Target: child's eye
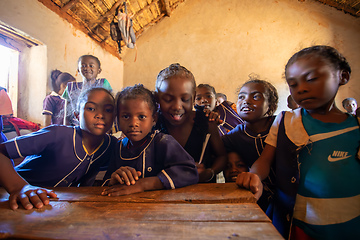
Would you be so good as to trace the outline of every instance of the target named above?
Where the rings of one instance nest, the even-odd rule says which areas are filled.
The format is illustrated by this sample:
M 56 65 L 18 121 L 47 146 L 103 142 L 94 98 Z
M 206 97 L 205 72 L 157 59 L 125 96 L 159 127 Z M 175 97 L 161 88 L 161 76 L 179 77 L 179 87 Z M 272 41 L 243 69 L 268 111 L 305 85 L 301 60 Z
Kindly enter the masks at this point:
M 104 110 L 108 113 L 113 113 L 114 111 L 114 109 L 112 108 L 108 108 Z
M 245 98 L 245 96 L 243 95 L 239 95 L 238 98 L 240 100 L 244 100 Z
M 141 115 L 140 114 L 139 119 L 142 120 L 146 119 L 146 116 L 145 115 Z
M 200 101 L 201 99 L 201 97 L 196 97 L 195 99 L 196 101 Z
M 86 107 L 86 110 L 91 111 L 95 111 L 95 108 L 91 107 Z
M 129 115 L 122 115 L 121 118 L 124 119 L 129 119 Z
M 190 98 L 183 98 L 182 101 L 185 102 L 189 102 L 190 100 Z
M 164 97 L 163 100 L 164 101 L 167 103 L 171 102 L 171 98 L 169 97 Z
M 253 97 L 254 100 L 258 100 L 262 99 L 262 98 L 261 94 L 255 94 Z

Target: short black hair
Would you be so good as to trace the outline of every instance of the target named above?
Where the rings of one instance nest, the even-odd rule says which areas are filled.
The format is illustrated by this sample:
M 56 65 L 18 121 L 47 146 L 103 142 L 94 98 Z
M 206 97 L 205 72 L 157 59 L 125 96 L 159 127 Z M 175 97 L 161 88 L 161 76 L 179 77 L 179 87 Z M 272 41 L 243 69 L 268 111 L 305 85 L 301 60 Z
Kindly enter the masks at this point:
M 144 100 L 148 105 L 152 112 L 154 117 L 156 115 L 158 107 L 157 106 L 154 95 L 150 90 L 146 88 L 141 84 L 136 84 L 133 86 L 129 86 L 123 89 L 121 92 L 117 93 L 116 98 L 116 106 L 117 110 L 123 100 L 136 99 L 140 98 Z

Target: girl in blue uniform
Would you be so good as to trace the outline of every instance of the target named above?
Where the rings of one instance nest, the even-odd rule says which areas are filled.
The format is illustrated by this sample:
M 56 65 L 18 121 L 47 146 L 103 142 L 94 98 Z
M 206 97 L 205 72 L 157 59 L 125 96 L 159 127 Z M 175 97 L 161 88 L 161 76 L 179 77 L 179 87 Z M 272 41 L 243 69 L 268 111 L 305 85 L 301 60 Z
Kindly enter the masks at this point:
M 109 184 L 111 187 L 104 190 L 102 195 L 116 196 L 123 195 L 150 190 L 178 188 L 198 183 L 198 175 L 194 160 L 181 146 L 172 136 L 157 131 L 153 131 L 157 118 L 157 106 L 155 99 L 150 91 L 141 85 L 134 85 L 136 86 L 126 88 L 118 94 L 117 99 L 118 118 L 120 129 L 127 137 L 118 142 L 116 149 L 116 157 L 111 161 L 107 172 L 104 179 L 110 180 Z
M 1 176 L 18 180 L 1 182 L 11 195 L 20 196 L 21 189 L 28 184 L 44 187 L 49 187 L 88 186 L 92 185 L 101 166 L 107 166 L 112 150 L 115 146 L 117 139 L 107 134 L 112 125 L 114 117 L 114 99 L 110 92 L 103 88 L 91 88 L 83 92 L 80 96 L 78 102 L 77 115 L 81 126 L 74 127 L 57 125 L 50 126 L 33 133 L 10 140 L 0 145 L 0 160 L 1 164 L 6 164 L 6 169 L 1 167 Z M 25 157 L 24 161 L 14 168 L 24 180 L 19 179 L 10 168 L 10 158 L 18 158 Z M 26 192 L 26 196 L 31 196 L 34 191 Z
M 228 153 L 229 162 L 239 161 L 240 160 L 244 162 L 249 169 L 260 155 L 265 147 L 265 140 L 269 132 L 271 126 L 275 118 L 273 115 L 277 108 L 278 102 L 278 94 L 276 89 L 270 82 L 260 79 L 256 76 L 250 76 L 250 79 L 242 85 L 239 91 L 237 105 L 238 114 L 245 123 L 238 125 L 225 135 L 222 136 L 223 143 Z M 264 212 L 271 213 L 271 207 L 268 212 L 268 207 L 272 199 L 275 177 L 273 170 L 269 176 L 264 182 L 266 186 L 266 190 L 258 202 L 257 202 Z M 232 181 L 236 181 L 236 177 L 241 172 L 234 171 Z
M 293 99 L 301 107 L 292 111 L 282 113 L 277 116 L 266 140 L 267 144 L 258 160 L 252 166 L 250 172 L 240 174 L 237 179 L 237 184 L 250 189 L 259 197 L 262 187 L 261 180 L 268 175 L 270 167 L 274 161 L 276 174 L 276 192 L 274 200 L 273 223 L 284 238 L 297 239 L 357 239 L 360 235 L 360 177 L 360 163 L 359 158 L 360 130 L 356 117 L 350 114 L 342 112 L 335 104 L 335 97 L 340 86 L 345 84 L 350 80 L 351 69 L 346 59 L 335 49 L 329 46 L 313 46 L 302 50 L 292 56 L 285 67 L 285 76 Z
M 158 74 L 156 82 L 155 91 L 156 97 L 160 106 L 160 115 L 157 128 L 163 132 L 169 134 L 175 138 L 194 159 L 197 164 L 199 175 L 199 182 L 215 182 L 217 174 L 225 168 L 227 161 L 227 157 L 225 149 L 220 137 L 217 127 L 216 121 L 209 122 L 209 118 L 205 116 L 204 107 L 200 107 L 193 111 L 195 96 L 196 84 L 194 76 L 189 70 L 177 63 L 175 63 L 164 69 Z
M 73 109 L 77 102 L 78 97 L 80 93 L 82 88 L 97 87 L 102 87 L 112 92 L 111 86 L 107 79 L 103 78 L 98 79 L 98 74 L 102 72 L 100 60 L 96 56 L 90 55 L 82 55 L 78 60 L 78 67 L 77 72 L 79 72 L 82 78 L 83 82 L 68 82 L 67 86 L 62 95 L 63 98 L 66 99 L 64 110 L 68 117 L 67 121 L 72 125 L 78 125 L 77 119 L 73 118 L 73 113 L 70 113 L 69 109 Z

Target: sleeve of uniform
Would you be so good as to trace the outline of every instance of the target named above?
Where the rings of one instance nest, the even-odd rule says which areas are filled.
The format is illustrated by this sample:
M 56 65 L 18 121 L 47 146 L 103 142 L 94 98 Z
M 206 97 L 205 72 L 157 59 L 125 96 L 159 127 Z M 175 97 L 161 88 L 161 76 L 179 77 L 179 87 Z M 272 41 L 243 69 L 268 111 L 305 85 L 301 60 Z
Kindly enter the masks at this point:
M 104 82 L 103 87 L 108 90 L 111 91 L 112 91 L 112 88 L 110 84 L 107 79 L 104 79 Z
M 50 95 L 46 96 L 43 102 L 43 109 L 42 114 L 45 115 L 53 115 L 53 111 L 51 99 Z
M 68 82 L 68 84 L 64 91 L 62 95 L 62 97 L 68 101 L 70 101 L 69 92 L 68 88 L 69 84 Z
M 47 147 L 52 143 L 52 141 L 56 139 L 56 130 L 59 126 L 50 126 L 39 130 L 39 131 L 22 136 L 12 139 L 4 143 L 5 146 L 10 158 L 14 158 L 25 157 L 31 155 L 36 155 L 40 153 Z
M 238 132 L 241 131 L 240 128 L 240 126 L 238 125 L 232 130 L 226 134 L 221 137 L 222 140 L 224 144 L 225 148 L 227 152 L 237 152 L 237 150 L 239 147 L 239 140 L 237 136 L 238 136 Z
M 162 134 L 161 138 L 155 143 L 157 155 L 164 163 L 164 169 L 157 175 L 163 184 L 166 189 L 173 189 L 182 187 L 198 183 L 198 172 L 193 159 L 174 138 L 170 135 Z
M 265 140 L 265 143 L 270 145 L 274 147 L 277 147 L 277 139 L 278 131 L 281 120 L 283 116 L 283 114 L 278 114 L 275 119 L 269 131 L 268 135 Z

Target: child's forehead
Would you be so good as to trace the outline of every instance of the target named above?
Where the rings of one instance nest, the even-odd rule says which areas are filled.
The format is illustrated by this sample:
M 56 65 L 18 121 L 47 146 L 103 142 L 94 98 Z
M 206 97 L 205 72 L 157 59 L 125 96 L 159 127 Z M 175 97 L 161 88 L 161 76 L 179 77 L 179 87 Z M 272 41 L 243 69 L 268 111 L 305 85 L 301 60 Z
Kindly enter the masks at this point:
M 98 63 L 94 57 L 89 56 L 85 56 L 81 58 L 79 62 L 80 64 L 83 63 L 96 63 L 98 66 Z
M 182 91 L 186 91 L 190 94 L 193 94 L 195 91 L 195 85 L 192 79 L 182 76 L 173 76 L 169 78 L 163 80 L 161 85 L 159 86 L 158 90 L 161 92 L 167 92 L 171 91 L 175 92 Z
M 85 102 L 97 102 L 106 101 L 111 102 L 114 106 L 114 99 L 107 91 L 99 89 L 100 90 L 94 90 L 89 92 L 85 98 Z
M 250 82 L 242 86 L 239 92 L 240 95 L 240 93 L 251 92 L 249 93 L 254 92 L 266 93 L 266 89 L 264 85 L 264 84 L 257 82 Z

